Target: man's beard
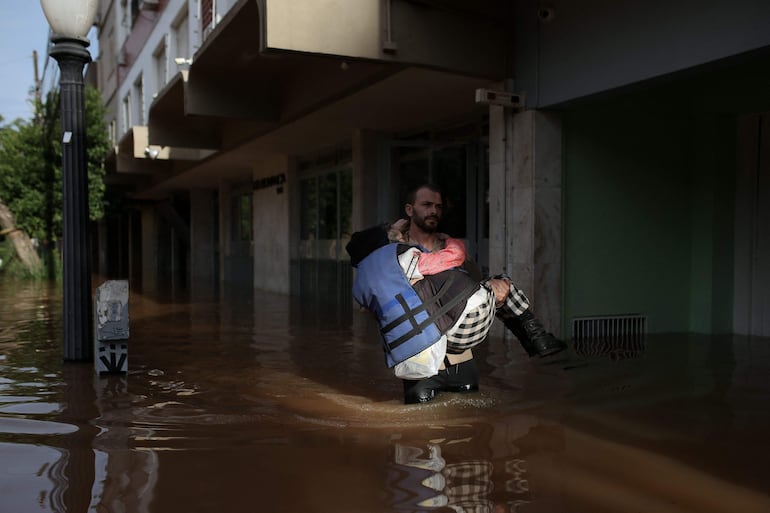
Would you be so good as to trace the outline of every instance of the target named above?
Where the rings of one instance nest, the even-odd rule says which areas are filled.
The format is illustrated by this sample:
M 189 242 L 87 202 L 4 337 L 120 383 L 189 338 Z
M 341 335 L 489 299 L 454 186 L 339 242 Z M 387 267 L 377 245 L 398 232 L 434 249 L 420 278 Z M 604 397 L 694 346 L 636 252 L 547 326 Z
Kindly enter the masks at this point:
M 439 220 L 438 216 L 431 216 L 427 218 L 424 218 L 414 215 L 411 221 L 426 233 L 433 233 L 437 231 Z M 427 219 L 435 220 L 435 224 L 431 225 L 427 224 Z

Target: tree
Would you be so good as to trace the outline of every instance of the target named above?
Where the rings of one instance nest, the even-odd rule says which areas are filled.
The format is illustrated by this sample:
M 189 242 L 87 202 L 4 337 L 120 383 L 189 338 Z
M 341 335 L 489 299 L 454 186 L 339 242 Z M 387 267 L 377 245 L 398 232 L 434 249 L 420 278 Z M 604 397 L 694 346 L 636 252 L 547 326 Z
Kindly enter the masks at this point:
M 6 262 L 14 253 L 21 263 L 24 272 L 29 275 L 39 275 L 41 268 L 40 259 L 28 234 L 39 227 L 35 218 L 42 210 L 35 210 L 41 199 L 41 185 L 37 180 L 37 174 L 29 171 L 42 167 L 40 132 L 34 124 L 17 119 L 13 123 L 0 127 L 0 228 L 11 244 L 13 252 L 3 251 Z
M 54 248 L 62 233 L 62 177 L 61 122 L 59 112 L 59 96 L 58 91 L 47 94 L 45 100 L 35 104 L 35 115 L 33 121 L 17 120 L 9 124 L 0 126 L 0 201 L 6 205 L 14 217 L 18 228 L 39 242 L 47 257 L 47 267 L 52 273 Z M 104 107 L 98 91 L 90 86 L 85 88 L 84 101 L 87 141 L 86 146 L 89 189 L 89 208 L 91 220 L 99 220 L 104 214 L 104 171 L 103 160 L 110 147 L 110 143 L 104 120 Z
M 42 264 L 32 242 L 24 231 L 17 228 L 15 219 L 13 215 L 0 198 L 0 234 L 8 238 L 22 264 L 28 272 L 33 275 L 37 275 L 41 270 Z

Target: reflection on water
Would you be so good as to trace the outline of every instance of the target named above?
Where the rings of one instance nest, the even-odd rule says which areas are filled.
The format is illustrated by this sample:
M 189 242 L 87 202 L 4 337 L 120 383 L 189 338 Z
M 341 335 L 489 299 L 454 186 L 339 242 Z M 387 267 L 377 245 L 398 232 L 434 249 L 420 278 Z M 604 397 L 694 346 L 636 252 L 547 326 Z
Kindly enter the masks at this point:
M 364 314 L 331 305 L 303 305 L 284 296 L 262 293 L 215 303 L 175 303 L 132 294 L 130 306 L 129 374 L 95 377 L 92 364 L 61 363 L 61 292 L 48 286 L 5 284 L 0 287 L 0 461 L 0 513 L 36 511 L 159 512 L 177 511 L 452 512 L 763 512 L 770 511 L 768 459 L 770 340 L 750 338 L 658 335 L 639 341 L 582 342 L 571 354 L 530 362 L 516 342 L 495 333 L 477 354 L 482 391 L 464 395 L 442 394 L 429 405 L 401 405 L 401 387 L 384 366 L 374 326 Z
M 504 446 L 496 446 L 494 452 L 485 455 L 490 449 L 478 454 L 480 437 L 489 443 L 496 427 L 506 429 L 502 426 L 472 424 L 449 429 L 439 426 L 427 432 L 434 437 L 420 446 L 395 443 L 393 479 L 387 484 L 394 492 L 393 506 L 396 511 L 418 511 L 424 508 L 431 509 L 449 508 L 458 512 L 477 512 L 516 511 L 531 501 L 527 463 L 514 441 L 509 439 Z M 521 418 L 526 422 L 533 422 L 533 418 Z

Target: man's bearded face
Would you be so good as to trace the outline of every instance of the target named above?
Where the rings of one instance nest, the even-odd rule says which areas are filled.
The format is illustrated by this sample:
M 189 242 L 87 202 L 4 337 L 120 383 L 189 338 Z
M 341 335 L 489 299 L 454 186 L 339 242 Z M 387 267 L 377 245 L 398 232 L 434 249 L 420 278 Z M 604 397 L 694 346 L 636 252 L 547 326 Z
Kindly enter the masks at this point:
M 427 233 L 432 233 L 436 232 L 440 221 L 443 210 L 442 198 L 440 193 L 432 191 L 426 188 L 423 188 L 417 191 L 414 204 L 407 205 L 407 213 L 410 217 L 412 223 Z M 411 206 L 411 214 L 409 211 Z

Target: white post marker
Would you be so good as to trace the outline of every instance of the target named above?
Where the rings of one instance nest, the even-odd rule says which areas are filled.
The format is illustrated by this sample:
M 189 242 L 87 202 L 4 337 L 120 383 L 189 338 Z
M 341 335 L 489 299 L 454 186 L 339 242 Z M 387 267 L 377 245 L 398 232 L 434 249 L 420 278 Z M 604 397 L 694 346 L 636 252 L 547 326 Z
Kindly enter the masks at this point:
M 111 280 L 104 283 L 96 289 L 94 301 L 94 358 L 95 370 L 97 374 L 112 373 L 126 373 L 128 366 L 127 341 L 129 337 L 129 310 L 128 301 L 129 297 L 128 280 Z

